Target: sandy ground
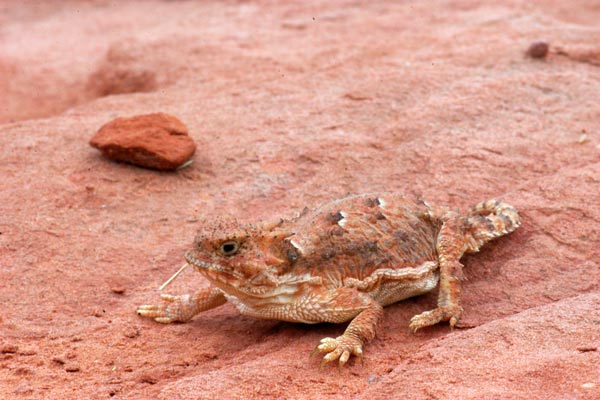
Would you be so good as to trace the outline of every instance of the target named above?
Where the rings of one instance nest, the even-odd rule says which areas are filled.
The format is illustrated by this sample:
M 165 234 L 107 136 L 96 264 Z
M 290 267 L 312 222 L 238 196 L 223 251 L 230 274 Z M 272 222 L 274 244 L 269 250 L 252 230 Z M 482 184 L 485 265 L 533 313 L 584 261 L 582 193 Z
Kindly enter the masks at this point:
M 254 399 L 269 398 L 445 399 L 600 399 L 600 7 L 597 1 L 481 2 L 471 1 L 332 1 L 328 2 L 210 1 L 76 1 L 48 2 L 5 0 L 0 8 L 0 398 Z M 366 365 L 351 361 L 340 375 L 334 366 L 318 371 L 318 361 L 307 357 L 321 337 L 339 335 L 343 325 L 305 325 L 243 318 L 230 304 L 205 313 L 187 324 L 161 325 L 135 315 L 137 305 L 158 300 L 158 288 L 180 265 L 197 228 L 218 215 L 233 215 L 244 221 L 290 216 L 303 208 L 352 193 L 394 191 L 463 209 L 493 196 L 513 204 L 522 213 L 523 227 L 485 247 L 481 253 L 465 257 L 464 318 L 453 332 L 444 324 L 411 335 L 406 328 L 410 317 L 435 305 L 435 293 L 390 306 L 376 338 L 366 349 Z M 174 173 L 156 172 L 105 160 L 87 142 L 100 126 L 114 118 L 163 111 L 184 121 L 198 147 L 192 166 Z M 186 293 L 208 284 L 189 269 L 167 289 L 169 293 Z M 544 61 L 525 57 L 525 49 L 537 39 L 550 43 L 550 53 Z

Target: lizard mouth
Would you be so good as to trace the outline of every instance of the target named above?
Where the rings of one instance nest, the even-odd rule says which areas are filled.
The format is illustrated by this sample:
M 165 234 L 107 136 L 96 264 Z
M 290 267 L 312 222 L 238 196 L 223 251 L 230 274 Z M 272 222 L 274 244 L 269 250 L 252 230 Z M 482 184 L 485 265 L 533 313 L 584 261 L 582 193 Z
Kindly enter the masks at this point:
M 184 256 L 188 264 L 192 265 L 195 268 L 200 271 L 209 271 L 221 274 L 226 274 L 236 276 L 236 272 L 228 269 L 226 269 L 222 266 L 218 264 L 211 263 L 197 259 L 194 255 L 192 251 L 187 251 Z
M 193 251 L 187 251 L 184 256 L 188 264 L 192 266 L 219 288 L 228 293 L 235 296 L 243 295 L 263 297 L 269 293 L 273 285 L 253 284 L 247 284 L 247 279 L 238 271 L 234 269 L 224 267 L 221 265 L 200 260 L 194 256 Z
M 212 269 L 213 265 L 213 264 L 198 260 L 193 254 L 191 251 L 187 251 L 184 255 L 185 260 L 186 259 L 187 263 L 191 265 L 197 269 Z
M 184 256 L 188 264 L 192 266 L 212 281 L 221 282 L 230 286 L 236 286 L 233 284 L 244 277 L 237 271 L 230 268 L 226 268 L 220 265 L 204 261 L 197 259 L 192 251 L 187 251 Z

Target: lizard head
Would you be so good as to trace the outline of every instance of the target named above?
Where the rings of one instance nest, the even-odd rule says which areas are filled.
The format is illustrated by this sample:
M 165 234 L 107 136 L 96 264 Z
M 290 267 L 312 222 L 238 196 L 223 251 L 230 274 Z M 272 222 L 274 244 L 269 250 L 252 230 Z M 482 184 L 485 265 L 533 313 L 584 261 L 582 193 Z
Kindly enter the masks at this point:
M 276 288 L 287 283 L 283 278 L 296 262 L 299 256 L 290 242 L 289 237 L 294 235 L 285 229 L 285 221 L 270 224 L 252 225 L 241 225 L 233 221 L 222 220 L 198 232 L 192 249 L 185 254 L 186 261 L 193 266 L 215 285 L 226 293 L 238 297 L 265 297 L 274 292 Z

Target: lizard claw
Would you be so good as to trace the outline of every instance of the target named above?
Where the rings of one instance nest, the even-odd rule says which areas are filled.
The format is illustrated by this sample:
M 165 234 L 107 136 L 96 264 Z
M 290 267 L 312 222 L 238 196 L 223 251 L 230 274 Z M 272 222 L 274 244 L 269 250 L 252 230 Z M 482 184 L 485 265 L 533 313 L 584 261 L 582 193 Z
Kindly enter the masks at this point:
M 453 329 L 461 317 L 463 310 L 461 306 L 442 306 L 429 311 L 426 311 L 411 318 L 409 325 L 409 329 L 414 333 L 419 329 L 437 324 L 442 321 L 449 321 L 450 328 Z
M 163 301 L 170 302 L 170 303 L 175 302 L 178 298 L 180 296 L 176 296 L 167 294 L 161 294 L 160 297 Z
M 189 315 L 190 295 L 176 296 L 165 294 L 161 294 L 162 303 L 158 305 L 141 305 L 137 310 L 137 314 L 142 317 L 151 318 L 157 322 L 166 324 L 174 322 L 185 322 L 189 320 L 193 314 Z
M 325 364 L 333 361 L 338 360 L 338 367 L 340 371 L 352 355 L 359 357 L 362 363 L 364 364 L 363 358 L 362 343 L 358 339 L 342 335 L 336 338 L 323 338 L 311 353 L 311 357 L 317 353 L 326 353 L 320 365 L 321 370 Z

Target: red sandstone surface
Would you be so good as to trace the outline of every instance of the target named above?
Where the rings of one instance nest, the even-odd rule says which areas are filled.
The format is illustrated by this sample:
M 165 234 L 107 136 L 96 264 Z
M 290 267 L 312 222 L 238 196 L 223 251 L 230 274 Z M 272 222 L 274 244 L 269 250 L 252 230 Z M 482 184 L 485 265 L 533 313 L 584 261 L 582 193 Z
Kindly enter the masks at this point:
M 79 1 L 47 2 L 7 0 L 0 5 L 0 373 L 0 398 L 254 399 L 271 398 L 444 399 L 600 399 L 600 7 L 597 1 L 482 2 L 470 1 L 377 1 L 286 2 L 264 1 Z M 365 349 L 366 365 L 351 361 L 340 375 L 333 366 L 321 370 L 307 356 L 321 337 L 339 335 L 343 325 L 304 325 L 243 318 L 230 304 L 206 313 L 187 324 L 162 326 L 135 315 L 137 305 L 157 301 L 157 289 L 183 262 L 182 255 L 201 223 L 225 212 L 247 221 L 292 215 L 301 208 L 344 195 L 370 191 L 397 191 L 461 208 L 495 196 L 516 206 L 523 216 L 521 229 L 486 246 L 481 253 L 465 257 L 464 318 L 452 333 L 445 324 L 410 335 L 407 320 L 435 304 L 435 293 L 389 306 L 377 338 Z M 192 166 L 170 174 L 107 161 L 87 143 L 102 124 L 115 118 L 159 112 L 170 113 L 184 121 L 198 147 Z M 189 269 L 165 291 L 182 294 L 208 284 Z M 528 47 L 539 40 L 551 44 L 544 60 L 525 56 Z

